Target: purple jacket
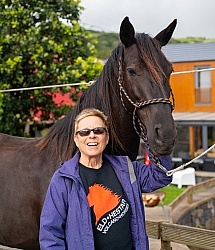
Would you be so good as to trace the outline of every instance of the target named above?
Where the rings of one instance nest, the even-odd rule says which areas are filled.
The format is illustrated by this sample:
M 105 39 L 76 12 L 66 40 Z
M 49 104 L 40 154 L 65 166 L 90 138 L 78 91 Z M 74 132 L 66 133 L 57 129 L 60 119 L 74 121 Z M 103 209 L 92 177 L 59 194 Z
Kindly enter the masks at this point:
M 86 195 L 79 173 L 79 168 L 78 161 L 81 154 L 77 153 L 74 157 L 66 162 L 54 173 L 48 189 L 41 216 L 40 227 L 40 244 L 41 250 L 61 250 L 65 249 L 72 250 L 94 250 L 94 243 L 90 211 Z M 104 154 L 104 157 L 109 160 L 127 196 L 131 209 L 131 216 L 130 220 L 133 243 L 135 250 L 149 250 L 148 238 L 146 234 L 144 208 L 141 194 L 144 192 L 150 192 L 167 185 L 172 181 L 172 177 L 167 177 L 166 174 L 153 164 L 149 166 L 141 164 L 136 161 L 132 162 L 136 176 L 136 180 L 131 185 L 128 167 L 127 158 L 123 156 L 112 156 Z M 160 161 L 169 171 L 172 167 L 170 156 L 160 156 Z

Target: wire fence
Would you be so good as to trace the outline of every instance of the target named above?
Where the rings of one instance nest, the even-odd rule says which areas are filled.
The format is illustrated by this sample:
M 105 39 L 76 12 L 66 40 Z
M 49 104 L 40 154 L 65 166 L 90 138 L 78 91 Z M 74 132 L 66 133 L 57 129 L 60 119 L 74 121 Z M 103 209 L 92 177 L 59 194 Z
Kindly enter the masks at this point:
M 64 84 L 52 85 L 42 86 L 28 87 L 24 88 L 20 88 L 8 89 L 0 90 L 0 93 L 12 92 L 21 91 L 26 91 L 40 89 L 57 88 L 59 88 L 69 86 L 74 86 L 85 85 L 89 86 L 95 81 L 91 81 L 87 82 L 73 83 Z M 208 68 L 206 69 L 192 70 L 176 72 L 173 72 L 172 75 L 176 75 L 185 74 L 193 73 L 207 71 L 211 71 L 215 70 L 215 68 Z

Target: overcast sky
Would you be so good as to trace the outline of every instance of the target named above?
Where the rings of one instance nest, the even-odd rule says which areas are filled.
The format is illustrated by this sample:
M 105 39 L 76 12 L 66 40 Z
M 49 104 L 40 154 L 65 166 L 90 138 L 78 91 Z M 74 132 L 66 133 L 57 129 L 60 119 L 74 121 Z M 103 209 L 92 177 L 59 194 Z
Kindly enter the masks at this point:
M 136 31 L 137 32 L 144 32 L 154 36 L 176 18 L 178 22 L 176 29 L 173 35 L 176 38 L 184 38 L 189 36 L 198 37 L 215 38 L 215 0 L 81 0 L 81 6 L 85 7 L 85 9 L 82 13 L 80 20 L 81 20 L 81 24 L 87 28 L 108 32 L 118 32 L 121 22 L 125 16 L 128 16 Z

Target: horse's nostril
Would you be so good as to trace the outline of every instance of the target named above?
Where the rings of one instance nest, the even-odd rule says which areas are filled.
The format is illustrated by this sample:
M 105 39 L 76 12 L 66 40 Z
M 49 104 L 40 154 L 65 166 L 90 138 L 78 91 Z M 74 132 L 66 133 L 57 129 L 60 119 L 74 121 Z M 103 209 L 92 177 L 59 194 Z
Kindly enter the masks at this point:
M 162 146 L 163 144 L 162 140 L 156 139 L 155 140 L 155 141 L 158 146 Z
M 157 124 L 155 127 L 155 132 L 157 136 L 158 139 L 160 139 L 162 131 L 161 130 L 161 124 Z
M 155 130 L 157 135 L 159 135 L 159 128 L 156 128 Z

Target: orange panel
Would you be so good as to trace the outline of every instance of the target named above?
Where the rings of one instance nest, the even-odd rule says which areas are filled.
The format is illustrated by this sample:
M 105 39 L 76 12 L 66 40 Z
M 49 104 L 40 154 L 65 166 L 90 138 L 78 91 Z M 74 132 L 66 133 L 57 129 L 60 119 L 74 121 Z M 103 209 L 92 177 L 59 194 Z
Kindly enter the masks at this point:
M 214 69 L 211 73 L 212 85 L 212 104 L 210 105 L 196 105 L 195 102 L 195 73 L 177 74 L 172 74 L 171 79 L 170 77 L 170 82 L 174 95 L 176 103 L 175 112 L 211 112 L 215 111 L 215 98 L 213 98 L 215 95 L 215 73 Z M 204 62 L 191 62 L 177 63 L 173 63 L 174 72 L 182 72 L 192 70 L 194 70 L 196 66 L 201 66 L 210 65 L 211 68 L 215 68 L 215 61 L 208 61 Z

